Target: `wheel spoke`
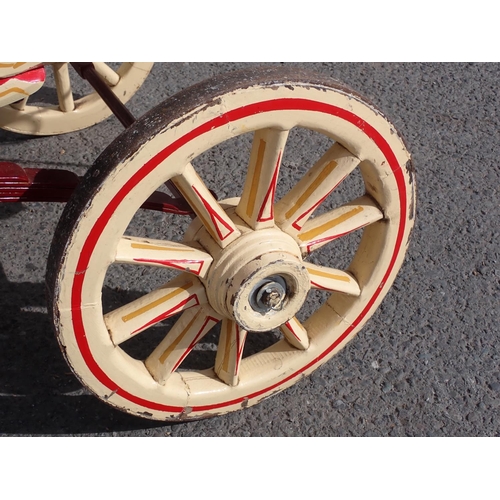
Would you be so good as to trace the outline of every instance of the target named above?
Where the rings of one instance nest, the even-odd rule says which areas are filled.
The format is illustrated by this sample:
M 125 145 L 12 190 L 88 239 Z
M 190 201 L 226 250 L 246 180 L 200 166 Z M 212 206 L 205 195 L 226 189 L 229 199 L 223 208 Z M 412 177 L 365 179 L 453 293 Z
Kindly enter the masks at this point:
M 293 346 L 299 349 L 303 350 L 307 350 L 309 346 L 309 340 L 306 329 L 304 327 L 297 319 L 298 318 L 294 317 L 281 326 L 280 329 L 287 341 Z
M 354 231 L 383 218 L 384 214 L 370 196 L 364 196 L 329 212 L 308 221 L 297 235 L 297 238 L 304 253 L 309 253 L 330 241 Z
M 129 339 L 133 336 L 158 323 L 182 311 L 207 302 L 203 285 L 195 278 L 185 274 L 176 278 L 163 287 L 153 291 L 105 315 L 104 319 L 112 340 L 117 345 Z
M 53 65 L 54 75 L 58 99 L 59 107 L 63 112 L 71 112 L 75 109 L 69 73 L 68 63 L 54 63 Z
M 177 269 L 194 274 L 200 277 L 204 277 L 208 270 L 213 259 L 209 254 L 198 249 L 178 243 L 173 242 L 124 236 L 118 243 L 115 262 L 137 264 L 172 268 Z
M 312 264 L 313 263 L 303 263 L 309 273 L 311 282 L 311 287 L 317 289 L 342 292 L 354 296 L 360 296 L 360 289 L 359 285 L 352 275 L 340 270 Z
M 239 381 L 239 369 L 243 353 L 243 349 L 247 334 L 246 330 L 240 328 L 237 323 L 228 319 L 224 319 L 222 324 L 220 337 L 215 364 L 215 372 L 222 381 L 231 386 L 236 386 Z
M 181 175 L 172 179 L 176 186 L 195 212 L 215 241 L 223 248 L 240 236 L 240 232 L 205 185 L 194 169 L 192 165 L 188 164 Z
M 194 347 L 212 327 L 220 321 L 220 318 L 207 312 L 203 307 L 197 307 L 184 312 L 164 339 L 151 354 L 147 359 L 145 363 L 147 368 L 155 380 L 161 384 L 165 383 L 168 378 L 179 366 L 185 358 Z
M 107 83 L 109 86 L 113 86 L 117 85 L 120 80 L 120 76 L 111 68 L 107 64 L 103 62 L 94 62 L 93 64 L 96 71 Z
M 344 178 L 350 174 L 359 163 L 359 159 L 351 154 L 339 144 L 335 143 L 307 173 L 275 206 L 276 219 L 281 229 L 291 234 L 295 234 L 300 231 L 314 211 L 341 182 Z
M 289 132 L 273 129 L 263 129 L 255 132 L 246 180 L 241 198 L 236 213 L 253 229 L 260 229 L 274 226 L 274 198 L 283 152 Z

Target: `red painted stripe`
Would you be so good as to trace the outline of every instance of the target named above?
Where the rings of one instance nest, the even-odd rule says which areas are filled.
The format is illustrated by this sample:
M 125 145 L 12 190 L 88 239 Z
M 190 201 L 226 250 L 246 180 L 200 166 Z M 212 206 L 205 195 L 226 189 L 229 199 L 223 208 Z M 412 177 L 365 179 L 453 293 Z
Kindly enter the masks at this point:
M 185 351 L 182 356 L 171 370 L 171 374 L 175 371 L 200 339 L 206 327 L 209 322 L 215 323 L 204 333 L 209 333 L 207 332 L 221 320 L 208 316 L 205 321 L 198 333 L 189 346 Z
M 18 80 L 30 83 L 39 83 L 45 81 L 45 69 L 42 67 L 34 69 L 19 74 L 2 79 L 0 79 L 0 86 L 7 82 L 11 80 Z
M 405 230 L 407 196 L 402 168 L 389 145 L 377 130 L 352 112 L 325 103 L 299 98 L 282 98 L 248 105 L 227 112 L 195 128 L 166 147 L 142 166 L 124 185 L 106 207 L 92 228 L 83 245 L 75 271 L 71 299 L 72 316 L 76 342 L 83 358 L 89 369 L 102 384 L 123 398 L 149 409 L 171 413 L 179 413 L 183 411 L 182 407 L 171 406 L 144 399 L 121 388 L 103 371 L 94 358 L 89 346 L 83 322 L 81 307 L 82 292 L 87 268 L 96 245 L 102 233 L 116 210 L 133 188 L 174 152 L 194 139 L 214 129 L 259 113 L 283 110 L 302 110 L 323 113 L 343 119 L 359 128 L 374 142 L 384 155 L 393 173 L 398 187 L 401 217 L 393 253 L 387 271 L 373 296 L 360 314 L 339 338 L 335 341 L 321 354 L 305 366 L 277 383 L 258 391 L 232 400 L 210 405 L 205 405 L 192 408 L 193 412 L 201 412 L 238 404 L 246 400 L 261 396 L 297 377 L 302 373 L 319 362 L 337 347 L 357 327 L 367 314 L 377 299 L 392 271 L 401 247 Z
M 234 228 L 227 222 L 223 220 L 219 214 L 213 210 L 212 206 L 206 201 L 195 187 L 193 184 L 192 188 L 200 199 L 207 210 L 214 226 L 221 241 L 228 237 L 228 236 L 234 232 Z M 218 224 L 218 222 L 222 224 L 229 232 L 224 236 L 223 236 Z
M 263 202 L 258 215 L 257 221 L 262 222 L 268 221 L 274 219 L 274 201 L 278 175 L 280 166 L 282 152 L 280 151 L 273 175 L 272 180 Z M 262 217 L 265 208 L 269 201 L 271 202 L 270 216 L 265 218 Z
M 285 325 L 291 333 L 295 336 L 297 340 L 301 341 L 300 337 L 296 334 L 291 325 L 290 322 L 286 322 Z
M 141 331 L 170 317 L 174 315 L 178 312 L 182 310 L 183 311 L 200 304 L 198 298 L 196 294 L 194 294 L 184 300 L 172 308 L 158 316 L 131 333 L 131 336 Z M 193 298 L 195 302 L 187 307 L 182 307 L 192 300 Z
M 323 197 L 314 205 L 313 206 L 298 217 L 297 217 L 292 225 L 294 228 L 300 231 L 302 228 L 303 224 L 299 226 L 298 222 L 308 214 L 315 210 L 336 188 L 345 178 L 344 176 L 324 197 Z
M 246 332 L 240 339 L 241 332 L 239 326 L 235 324 L 236 328 L 236 332 L 237 352 L 235 368 L 235 373 L 238 374 L 239 370 L 239 366 L 241 361 L 244 345 L 244 341 L 246 337 Z
M 325 243 L 339 238 L 351 233 L 364 227 L 370 224 L 366 223 L 343 233 L 336 234 L 328 237 L 318 239 L 308 243 L 306 247 L 308 253 L 312 252 L 311 248 L 315 245 L 319 244 L 320 243 Z
M 314 288 L 327 291 L 335 291 L 333 290 L 320 285 L 315 282 L 311 280 L 310 281 L 311 284 Z

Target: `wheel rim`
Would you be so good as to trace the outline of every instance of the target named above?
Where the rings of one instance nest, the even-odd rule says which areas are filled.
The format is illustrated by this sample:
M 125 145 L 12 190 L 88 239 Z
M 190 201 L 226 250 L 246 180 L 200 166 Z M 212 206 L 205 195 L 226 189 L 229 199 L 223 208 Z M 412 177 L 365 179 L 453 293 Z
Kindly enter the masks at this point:
M 54 76 L 57 94 L 58 105 L 37 106 L 28 104 L 28 99 L 0 109 L 0 127 L 13 132 L 35 135 L 52 135 L 66 133 L 83 129 L 100 122 L 111 115 L 111 111 L 95 91 L 77 99 L 74 98 L 69 71 L 69 63 L 50 63 Z M 108 84 L 123 103 L 127 102 L 135 93 L 142 84 L 149 73 L 153 63 L 122 63 L 119 68 L 115 71 L 105 63 L 94 63 L 97 72 Z
M 81 251 L 78 256 L 70 250 L 75 241 L 70 241 L 58 275 L 64 282 L 66 273 L 71 273 L 70 292 L 54 294 L 59 336 L 65 346 L 77 342 L 74 354 L 68 353 L 69 361 L 82 381 L 110 403 L 131 412 L 159 419 L 208 416 L 244 407 L 294 383 L 300 376 L 311 372 L 344 345 L 363 325 L 385 294 L 400 264 L 411 225 L 408 215 L 409 185 L 404 168 L 409 156 L 397 137 L 391 137 L 390 124 L 361 102 L 356 112 L 346 111 L 348 96 L 336 90 L 325 96 L 324 89 L 297 86 L 284 98 L 277 99 L 267 87 L 243 92 L 254 104 L 239 106 L 241 96 L 228 96 L 224 114 L 203 116 L 197 128 L 184 125 L 185 134 L 176 133 L 176 140 L 165 140 L 172 128 L 168 128 L 147 144 L 156 154 L 146 162 L 140 159 L 141 149 L 135 159 L 143 166 L 122 174 L 127 182 L 107 183 L 92 202 L 96 206 L 75 231 Z M 309 287 L 337 290 L 303 325 L 295 317 L 296 306 L 275 323 L 263 315 L 273 328 L 279 325 L 284 338 L 263 351 L 243 360 L 241 355 L 247 334 L 238 315 L 230 309 L 235 297 L 220 285 L 233 277 L 235 293 L 246 281 L 239 275 L 258 270 L 256 259 L 281 251 L 280 259 L 268 258 L 255 281 L 248 283 L 248 294 L 236 297 L 250 304 L 249 298 L 263 280 L 286 274 L 297 279 L 299 309 Z M 199 216 L 187 233 L 184 245 L 122 237 L 128 223 L 148 192 L 171 177 Z M 229 135 L 255 129 L 253 151 L 242 197 L 222 205 L 214 201 L 189 161 L 208 148 L 228 139 L 228 123 L 235 125 Z M 113 261 L 190 268 L 166 287 L 102 317 L 99 293 L 107 268 Z M 273 200 L 281 155 L 287 139 L 287 130 L 299 125 L 318 130 L 338 140 L 312 168 L 313 174 L 298 183 L 292 191 L 275 204 Z M 361 243 L 348 271 L 326 269 L 302 261 L 302 257 L 325 243 L 366 225 Z M 185 308 L 172 330 L 143 363 L 130 358 L 118 346 L 131 334 L 142 334 L 154 323 Z M 355 168 L 360 168 L 367 188 L 374 192 L 321 217 L 308 218 L 329 192 Z M 222 325 L 214 370 L 181 372 L 177 369 L 199 339 L 220 321 Z M 266 238 L 273 243 L 266 245 L 264 235 L 277 230 L 287 237 Z M 265 253 L 252 252 L 253 234 Z M 285 260 L 290 267 L 286 272 L 274 262 Z M 248 251 L 234 251 L 245 237 L 249 239 L 240 245 Z M 304 284 L 304 272 L 310 284 Z M 134 202 L 123 205 L 125 198 Z M 262 152 L 262 142 L 269 146 Z M 366 118 L 377 124 L 378 130 Z

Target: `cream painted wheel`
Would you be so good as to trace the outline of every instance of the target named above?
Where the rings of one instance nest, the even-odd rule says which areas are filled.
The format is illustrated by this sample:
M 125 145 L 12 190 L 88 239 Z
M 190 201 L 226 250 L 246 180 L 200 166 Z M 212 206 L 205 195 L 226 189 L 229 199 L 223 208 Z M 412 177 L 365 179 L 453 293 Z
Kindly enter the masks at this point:
M 69 63 L 51 63 L 45 65 L 52 68 L 57 92 L 58 105 L 29 105 L 29 97 L 25 100 L 0 109 L 0 128 L 23 134 L 38 135 L 53 135 L 71 132 L 83 129 L 98 123 L 111 115 L 111 111 L 97 93 L 93 92 L 78 98 L 74 98 L 69 69 Z M 132 97 L 142 84 L 151 70 L 153 63 L 122 63 L 116 71 L 104 63 L 94 63 L 96 70 L 106 81 L 124 104 Z
M 293 384 L 333 356 L 361 329 L 388 291 L 403 260 L 413 222 L 414 194 L 411 161 L 403 142 L 385 117 L 353 92 L 324 77 L 296 70 L 260 69 L 223 76 L 198 85 L 167 100 L 130 127 L 102 154 L 67 206 L 58 227 L 49 258 L 48 279 L 55 328 L 65 356 L 79 379 L 104 401 L 130 413 L 160 420 L 207 417 L 247 407 Z M 169 179 L 175 183 L 197 214 L 181 241 L 142 238 L 127 231 L 130 222 L 148 196 Z M 193 166 L 203 152 L 247 132 L 254 133 L 242 189 L 234 198 L 217 202 Z M 167 267 L 178 271 L 178 275 L 163 285 L 104 314 L 101 295 L 106 274 L 119 265 Z M 321 133 L 329 143 L 322 155 L 288 193 L 275 200 L 278 177 L 287 175 L 287 165 L 281 161 L 293 131 L 301 127 Z M 362 234 L 350 264 L 344 269 L 309 262 L 317 250 L 346 235 Z M 312 216 L 338 184 L 356 171 L 362 179 L 365 193 L 320 215 Z M 220 323 L 214 366 L 203 369 L 183 368 L 206 334 Z M 173 326 L 138 360 L 129 355 L 124 347 L 132 339 L 145 342 L 152 327 L 169 317 Z M 245 341 L 272 329 L 280 331 L 282 337 L 264 349 L 243 357 Z M 313 290 L 326 290 L 326 302 L 306 319 L 300 315 Z

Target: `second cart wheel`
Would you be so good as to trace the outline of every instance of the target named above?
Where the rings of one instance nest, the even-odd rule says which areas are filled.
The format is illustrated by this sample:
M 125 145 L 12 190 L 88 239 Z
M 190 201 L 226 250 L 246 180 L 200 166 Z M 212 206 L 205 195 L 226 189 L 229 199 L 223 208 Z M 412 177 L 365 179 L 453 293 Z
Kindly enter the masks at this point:
M 212 416 L 250 406 L 298 381 L 332 357 L 361 329 L 388 291 L 403 260 L 414 219 L 414 187 L 410 157 L 402 141 L 386 118 L 358 95 L 327 78 L 299 70 L 259 69 L 218 77 L 191 88 L 167 100 L 128 128 L 99 158 L 67 206 L 58 227 L 49 258 L 48 280 L 54 324 L 62 350 L 78 378 L 105 402 L 130 413 L 161 420 Z M 158 227 L 159 238 L 144 238 L 130 230 L 132 220 L 150 194 L 171 179 L 197 214 L 180 241 L 169 241 L 167 225 Z M 216 149 L 218 154 L 235 145 L 233 139 L 247 133 L 254 135 L 244 171 L 236 176 L 244 179 L 241 190 L 218 202 L 195 167 L 204 152 Z M 105 311 L 101 294 L 107 274 L 125 266 L 175 270 L 177 275 L 164 284 Z M 296 130 L 302 129 L 321 134 L 323 151 L 293 187 L 278 197 L 279 180 L 291 174 L 286 152 Z M 344 269 L 338 251 L 326 253 L 329 263 L 311 261 L 320 249 L 328 249 L 331 242 L 357 234 Z M 335 206 L 335 189 L 344 179 L 358 174 L 364 189 L 359 196 Z M 188 362 L 209 335 L 215 352 L 212 366 L 198 368 Z M 246 353 L 246 345 L 255 339 L 269 339 L 265 346 Z M 317 290 L 327 295 L 320 308 L 309 308 Z M 132 355 L 127 345 L 132 342 L 142 344 L 141 355 Z M 150 333 L 169 318 L 161 339 Z M 333 207 L 319 212 L 333 196 Z M 230 185 L 238 186 L 238 177 Z
M 98 123 L 111 115 L 111 111 L 97 93 L 93 91 L 86 95 L 76 98 L 73 94 L 68 63 L 52 63 L 49 65 L 53 71 L 58 103 L 50 105 L 31 105 L 28 100 L 15 103 L 0 109 L 0 128 L 16 133 L 45 136 L 50 135 L 62 134 L 83 129 Z M 153 63 L 123 63 L 115 70 L 105 63 L 94 63 L 97 72 L 108 84 L 123 103 L 127 102 L 141 86 L 151 70 Z

